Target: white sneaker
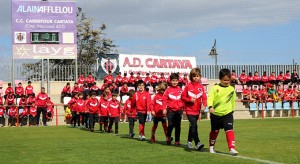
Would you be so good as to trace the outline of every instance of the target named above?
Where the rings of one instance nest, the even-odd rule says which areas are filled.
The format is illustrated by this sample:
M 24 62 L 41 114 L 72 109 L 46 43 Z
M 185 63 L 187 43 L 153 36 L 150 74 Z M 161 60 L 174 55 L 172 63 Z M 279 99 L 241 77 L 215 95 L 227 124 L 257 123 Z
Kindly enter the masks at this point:
M 214 149 L 214 146 L 210 146 L 209 148 L 209 152 L 212 153 L 216 153 Z
M 144 135 L 142 137 L 142 141 L 145 141 L 146 139 Z
M 193 146 L 192 142 L 189 142 L 188 140 L 187 145 L 190 150 L 191 148 L 192 150 Z
M 142 136 L 140 134 L 139 136 L 139 140 L 142 140 Z
M 198 150 L 198 151 L 202 149 L 204 146 L 204 144 L 202 144 L 199 142 L 196 146 L 196 150 Z
M 238 152 L 233 148 L 231 148 L 229 154 L 234 156 L 238 155 Z

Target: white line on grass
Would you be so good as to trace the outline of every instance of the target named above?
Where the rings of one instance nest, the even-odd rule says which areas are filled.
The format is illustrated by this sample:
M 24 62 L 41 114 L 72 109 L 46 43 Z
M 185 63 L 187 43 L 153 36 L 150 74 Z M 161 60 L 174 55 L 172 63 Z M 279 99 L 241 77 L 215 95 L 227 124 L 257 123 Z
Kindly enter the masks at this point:
M 233 156 L 228 154 L 222 153 L 214 153 L 218 155 L 223 155 L 224 156 L 237 158 L 241 159 L 250 160 L 263 163 L 272 164 L 280 164 L 280 163 L 267 160 L 263 160 L 261 159 L 248 157 L 237 155 L 238 156 Z

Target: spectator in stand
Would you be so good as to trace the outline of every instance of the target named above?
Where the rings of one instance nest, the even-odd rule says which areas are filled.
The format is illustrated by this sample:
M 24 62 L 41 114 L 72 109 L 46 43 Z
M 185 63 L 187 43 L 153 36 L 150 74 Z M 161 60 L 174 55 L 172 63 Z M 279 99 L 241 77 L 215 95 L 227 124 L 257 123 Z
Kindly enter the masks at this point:
M 93 85 L 95 81 L 95 80 L 91 73 L 90 73 L 86 79 L 85 80 L 85 81 L 88 85 L 89 87 L 93 86 Z
M 22 110 L 23 109 L 21 112 L 19 112 L 20 123 L 20 126 L 26 126 L 27 125 L 28 115 L 28 107 L 27 106 L 23 106 Z M 24 97 L 26 98 L 25 94 Z
M 284 93 L 283 86 L 281 85 L 279 85 L 277 90 L 278 96 L 277 100 L 280 102 L 281 101 L 284 99 Z
M 49 99 L 47 94 L 45 92 L 45 88 L 43 87 L 41 87 L 41 92 L 37 95 L 36 100 L 37 111 L 37 115 L 36 124 L 39 125 L 40 117 L 41 112 L 42 114 L 42 121 L 44 126 L 47 126 L 46 121 L 47 105 L 48 99 Z
M 119 94 L 119 88 L 116 84 L 114 81 L 110 87 L 111 93 L 115 93 Z
M 24 95 L 24 89 L 21 82 L 19 83 L 18 84 L 18 85 L 15 89 L 15 90 L 16 96 L 15 94 L 16 98 L 21 98 L 22 95 Z
M 240 84 L 245 85 L 246 85 L 247 81 L 247 77 L 245 73 L 245 70 L 242 70 L 242 72 L 239 77 Z
M 128 95 L 129 90 L 127 85 L 125 82 L 121 88 L 120 93 L 120 99 L 122 102 L 122 98 L 124 95 Z
M 135 80 L 136 82 L 134 75 L 133 71 L 132 73 L 131 71 L 130 76 L 128 82 L 128 86 L 133 87 L 135 87 Z
M 293 73 L 291 75 L 291 81 L 294 85 L 296 83 L 297 85 L 299 81 L 299 77 L 296 71 L 297 70 L 293 70 Z
M 84 85 L 85 81 L 84 75 L 80 75 L 77 81 L 79 87 L 80 87 Z
M 15 126 L 16 120 L 18 115 L 17 114 L 18 107 L 17 107 L 15 103 L 13 103 L 9 109 L 9 113 L 8 116 L 9 116 L 8 120 L 8 124 L 9 128 L 11 126 Z
M 284 84 L 289 84 L 291 81 L 291 76 L 289 70 L 287 70 L 286 73 L 283 78 L 284 80 Z
M 91 98 L 89 100 L 86 105 L 89 110 L 89 128 L 91 132 L 95 132 L 94 131 L 95 122 L 99 122 L 97 121 L 98 117 L 98 109 L 100 104 L 99 103 L 97 98 L 96 97 L 96 93 L 94 92 L 91 93 Z
M 36 108 L 36 107 L 34 100 L 29 108 L 29 126 L 36 125 L 37 125 L 36 122 L 37 109 Z
M 7 94 L 6 97 L 5 104 L 7 105 L 6 109 L 8 110 L 9 109 L 11 105 L 15 104 L 15 98 L 13 94 L 11 93 L 13 92 L 8 92 L 8 96 Z
M 65 97 L 71 97 L 71 92 L 70 83 L 68 82 L 67 81 L 66 86 L 65 85 L 61 92 L 61 103 L 63 103 L 64 96 Z
M 297 87 L 297 85 L 294 85 L 295 98 L 299 101 L 298 102 L 299 104 L 300 96 L 300 88 Z
M 136 108 L 132 108 L 131 106 L 132 96 L 134 95 L 135 91 L 132 89 L 131 89 L 128 94 L 129 94 L 129 99 L 127 100 L 126 101 L 124 105 L 124 112 L 125 112 L 128 119 L 129 125 L 129 137 L 132 138 L 133 138 L 135 134 L 134 131 L 134 123 L 136 120 Z
M 151 78 L 149 77 L 149 73 L 146 73 L 146 77 L 144 79 L 145 86 L 146 88 L 150 86 L 151 84 Z
M 255 102 L 258 100 L 260 100 L 260 96 L 259 91 L 257 86 L 255 85 L 253 88 L 253 90 L 251 90 L 251 95 L 250 100 L 253 100 Z
M 267 84 L 269 81 L 269 79 L 266 73 L 266 70 L 265 72 L 264 70 L 263 75 L 261 79 L 261 84 Z
M 97 93 L 96 94 L 96 96 L 100 95 L 100 90 L 98 86 L 97 87 L 96 82 L 94 82 L 94 84 L 90 87 L 90 91 L 93 92 Z M 107 83 L 104 84 L 109 85 Z
M 155 72 L 152 72 L 151 80 L 151 84 L 153 88 L 154 94 L 156 91 L 156 87 L 158 83 L 158 77 L 157 77 Z
M 125 72 L 123 77 L 122 80 L 122 84 L 127 83 L 128 85 L 128 81 L 129 81 L 127 77 L 127 73 Z
M 121 73 L 120 71 L 116 77 L 115 82 L 118 87 L 121 87 L 122 85 L 122 79 L 123 79 L 121 75 Z
M 259 94 L 260 96 L 260 101 L 266 101 L 268 98 L 268 93 L 266 85 L 263 85 L 261 90 L 260 88 Z
M 74 83 L 74 85 L 71 91 L 72 98 L 75 94 L 78 94 L 80 90 L 79 85 L 78 87 L 78 83 Z
M 27 105 L 31 106 L 35 101 L 35 93 L 33 93 L 30 95 L 31 96 L 27 98 Z
M 251 72 L 250 71 L 246 79 L 246 83 L 247 85 L 251 85 L 252 86 L 254 81 L 253 80 L 253 76 Z
M 238 82 L 237 76 L 234 69 L 233 71 L 232 69 L 231 76 L 231 85 L 235 85 L 239 83 Z
M 83 99 L 86 100 L 90 93 L 90 90 L 87 83 L 86 83 L 82 86 L 84 87 L 83 94 Z
M 295 96 L 295 92 L 292 87 L 291 84 L 286 91 L 284 93 L 284 102 L 290 102 L 290 107 L 293 101 L 296 97 Z
M 167 81 L 167 80 L 164 75 L 164 73 L 161 73 L 161 75 L 159 79 L 158 78 L 158 83 L 162 83 L 162 82 L 166 83 Z
M 99 121 L 100 127 L 99 127 L 100 132 L 103 132 L 103 124 L 104 126 L 104 132 L 107 132 L 108 130 L 108 113 L 109 103 L 108 96 L 108 92 L 104 92 L 101 97 L 100 102 L 98 113 L 99 118 L 100 117 Z
M 277 80 L 276 84 L 277 82 L 277 85 L 279 85 L 283 84 L 284 80 L 283 72 L 281 70 L 280 72 L 276 79 Z
M 47 112 L 46 117 L 47 121 L 52 121 L 54 114 L 54 103 L 52 102 L 50 96 L 47 103 Z
M 261 78 L 256 70 L 254 74 L 252 81 L 254 82 L 252 84 L 256 85 L 260 85 L 261 83 Z
M 188 83 L 189 81 L 187 75 L 188 74 L 184 74 L 183 81 L 182 79 L 183 86 L 186 86 Z
M 120 103 L 117 99 L 118 94 L 116 93 L 112 93 L 112 99 L 109 103 L 108 111 L 109 121 L 108 129 L 108 133 L 111 133 L 112 131 L 112 127 L 114 123 L 115 125 L 115 130 L 114 132 L 117 136 L 118 134 L 118 126 L 120 114 Z
M 5 108 L 2 103 L 1 105 L 0 103 L 0 127 L 3 127 L 5 124 Z
M 12 88 L 11 83 L 8 83 L 8 86 L 5 91 L 5 95 L 4 97 L 6 100 L 7 95 L 11 92 L 14 96 L 14 89 Z
M 276 79 L 275 72 L 272 72 L 268 79 L 268 82 L 274 85 L 275 84 L 277 84 Z
M 138 91 L 134 94 L 132 98 L 131 105 L 132 108 L 136 108 L 139 122 L 139 138 L 141 141 L 145 141 L 145 134 L 144 132 L 146 119 L 148 114 L 150 114 L 150 109 L 151 97 L 149 93 L 145 91 L 145 87 L 143 81 L 139 81 L 138 86 Z
M 108 72 L 108 75 L 104 77 L 104 83 L 108 84 L 109 85 L 113 84 L 111 83 L 114 82 L 114 78 L 110 69 Z
M 250 86 L 248 85 L 244 88 L 243 88 L 242 92 L 242 96 L 243 100 L 250 100 L 251 93 Z
M 271 89 L 268 90 L 268 97 L 274 101 L 274 102 L 278 100 L 279 96 L 278 97 L 278 93 L 276 89 L 276 85 L 273 84 Z
M 25 89 L 25 94 L 27 98 L 32 94 L 34 93 L 34 89 L 32 85 L 30 84 L 32 84 L 31 81 L 28 81 L 28 84 Z

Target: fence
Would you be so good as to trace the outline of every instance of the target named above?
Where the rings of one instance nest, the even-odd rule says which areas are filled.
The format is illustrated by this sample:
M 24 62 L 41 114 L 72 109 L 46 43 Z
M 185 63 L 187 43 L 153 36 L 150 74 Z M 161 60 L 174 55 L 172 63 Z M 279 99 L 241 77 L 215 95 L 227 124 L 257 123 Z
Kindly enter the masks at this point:
M 278 75 L 280 71 L 286 72 L 288 69 L 291 73 L 295 68 L 299 73 L 299 65 L 217 65 L 217 71 L 215 65 L 198 65 L 202 72 L 202 76 L 211 79 L 218 79 L 216 72 L 223 68 L 227 68 L 231 70 L 235 70 L 238 76 L 244 69 L 248 75 L 248 71 L 254 73 L 256 70 L 261 76 L 265 70 L 269 76 L 271 72 L 275 72 L 275 75 Z M 15 73 L 14 78 L 17 79 L 22 80 L 41 81 L 41 69 L 42 71 L 41 63 L 33 64 L 31 63 L 27 64 L 22 63 L 15 65 Z M 51 81 L 73 81 L 75 78 L 75 65 L 50 65 L 50 73 L 49 73 Z M 12 76 L 11 75 L 11 65 L 4 64 L 0 65 L 0 80 L 5 81 L 10 81 Z M 96 75 L 97 70 L 96 65 L 90 65 L 78 64 L 78 74 L 82 74 L 86 76 L 90 73 Z M 45 71 L 44 79 L 46 79 L 47 73 L 47 67 L 44 63 L 44 73 Z

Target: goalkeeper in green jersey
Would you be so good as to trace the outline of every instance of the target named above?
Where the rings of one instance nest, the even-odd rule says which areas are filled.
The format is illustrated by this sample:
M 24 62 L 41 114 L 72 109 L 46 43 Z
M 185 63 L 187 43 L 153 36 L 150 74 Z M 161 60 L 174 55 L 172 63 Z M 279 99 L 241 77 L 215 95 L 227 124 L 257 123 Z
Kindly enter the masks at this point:
M 231 77 L 231 72 L 227 69 L 221 69 L 219 75 L 220 83 L 213 86 L 210 90 L 208 97 L 207 105 L 209 108 L 211 123 L 211 131 L 209 137 L 209 142 L 210 146 L 209 149 L 210 153 L 215 153 L 214 146 L 220 129 L 225 129 L 226 135 L 230 155 L 236 155 L 239 153 L 235 149 L 235 143 L 233 125 L 233 114 L 235 106 L 236 94 L 234 87 L 230 85 Z

